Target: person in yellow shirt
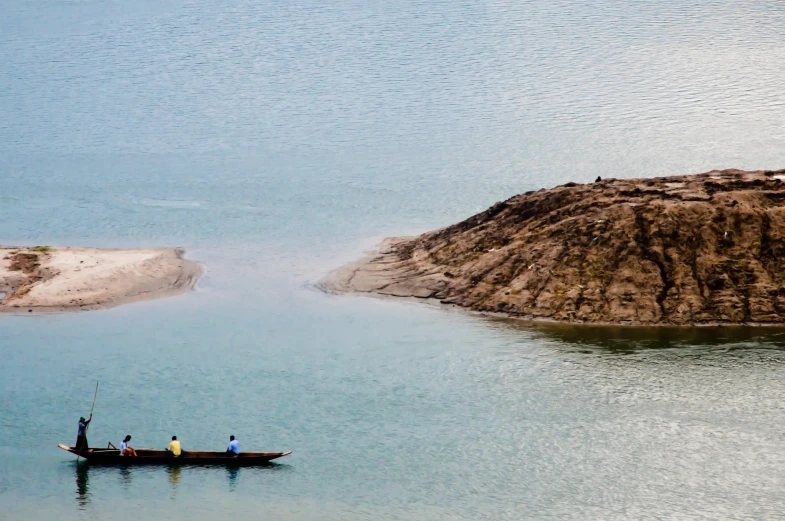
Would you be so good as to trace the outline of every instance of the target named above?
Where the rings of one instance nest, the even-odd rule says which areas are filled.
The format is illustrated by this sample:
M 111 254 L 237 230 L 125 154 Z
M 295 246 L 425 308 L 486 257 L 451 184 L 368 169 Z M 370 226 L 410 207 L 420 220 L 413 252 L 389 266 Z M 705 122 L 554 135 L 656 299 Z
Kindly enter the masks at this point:
M 172 436 L 172 440 L 166 450 L 167 455 L 175 457 L 179 457 L 181 454 L 181 446 L 179 441 L 178 441 L 176 436 Z

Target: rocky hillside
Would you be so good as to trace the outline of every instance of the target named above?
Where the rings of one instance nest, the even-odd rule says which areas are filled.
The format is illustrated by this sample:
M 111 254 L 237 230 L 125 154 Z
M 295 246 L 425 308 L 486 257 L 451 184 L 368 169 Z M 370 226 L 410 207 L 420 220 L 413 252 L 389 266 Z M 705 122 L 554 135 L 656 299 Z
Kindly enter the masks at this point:
M 378 254 L 336 271 L 324 283 L 325 289 L 338 292 L 355 291 L 405 297 L 433 298 L 477 311 L 501 313 L 517 317 L 575 322 L 643 324 L 784 323 L 785 315 L 785 170 L 751 172 L 727 170 L 694 175 L 632 180 L 607 179 L 584 185 L 572 183 L 515 196 L 457 224 L 414 238 L 389 240 Z

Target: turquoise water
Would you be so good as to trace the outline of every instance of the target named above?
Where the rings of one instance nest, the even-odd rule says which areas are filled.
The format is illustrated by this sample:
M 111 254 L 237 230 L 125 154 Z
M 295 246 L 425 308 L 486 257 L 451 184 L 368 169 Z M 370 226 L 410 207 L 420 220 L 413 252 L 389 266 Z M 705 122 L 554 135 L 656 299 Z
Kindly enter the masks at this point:
M 57 1 L 0 3 L 0 243 L 183 247 L 208 270 L 196 293 L 92 313 L 38 317 L 0 316 L 0 520 L 273 520 L 774 519 L 783 512 L 785 360 L 781 330 L 632 330 L 530 326 L 388 300 L 324 295 L 311 287 L 324 273 L 370 248 L 384 236 L 414 233 L 451 223 L 514 193 L 570 181 L 704 171 L 713 168 L 780 168 L 785 164 L 784 5 L 776 2 L 386 2 Z M 74 441 L 78 416 L 88 414 L 95 380 L 101 381 L 90 441 L 99 446 L 131 433 L 136 446 L 164 447 L 173 433 L 189 448 L 222 450 L 232 433 L 246 450 L 295 450 L 278 465 L 259 469 L 120 469 L 78 465 L 55 444 Z

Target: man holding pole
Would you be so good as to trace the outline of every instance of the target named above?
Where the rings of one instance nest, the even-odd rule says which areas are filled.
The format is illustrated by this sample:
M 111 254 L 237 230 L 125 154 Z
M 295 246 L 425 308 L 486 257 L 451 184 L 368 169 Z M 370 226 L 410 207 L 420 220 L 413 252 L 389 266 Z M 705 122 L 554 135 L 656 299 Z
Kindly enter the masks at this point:
M 75 448 L 80 451 L 86 451 L 88 448 L 88 442 L 86 436 L 87 427 L 92 419 L 92 412 L 89 417 L 86 421 L 84 417 L 80 417 L 78 428 L 78 433 Z

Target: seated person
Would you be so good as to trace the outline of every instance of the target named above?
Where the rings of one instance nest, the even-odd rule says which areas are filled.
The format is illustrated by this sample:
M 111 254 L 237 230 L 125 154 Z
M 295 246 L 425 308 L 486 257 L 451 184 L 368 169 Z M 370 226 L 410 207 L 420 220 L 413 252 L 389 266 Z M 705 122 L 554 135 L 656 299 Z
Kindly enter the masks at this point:
M 176 436 L 172 436 L 172 440 L 166 450 L 167 455 L 175 457 L 179 457 L 181 454 L 181 446 L 179 441 L 178 441 Z
M 131 456 L 136 457 L 137 455 L 136 451 L 127 444 L 131 439 L 131 435 L 127 435 L 121 443 L 120 446 L 120 456 Z
M 239 443 L 235 440 L 235 436 L 231 435 L 230 438 L 230 442 L 228 447 L 226 451 L 226 455 L 231 457 L 235 457 L 239 456 L 240 452 Z

